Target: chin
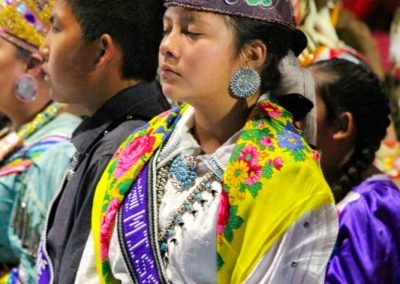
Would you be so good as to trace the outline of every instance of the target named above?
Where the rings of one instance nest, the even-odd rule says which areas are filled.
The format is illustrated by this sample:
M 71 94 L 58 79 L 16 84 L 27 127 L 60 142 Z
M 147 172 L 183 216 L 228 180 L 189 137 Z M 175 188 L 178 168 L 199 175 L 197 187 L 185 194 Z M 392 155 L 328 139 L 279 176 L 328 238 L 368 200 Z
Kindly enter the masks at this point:
M 172 87 L 173 86 L 167 85 L 166 84 L 162 86 L 162 91 L 165 96 L 166 97 L 171 100 L 176 101 L 180 97 L 177 95 L 177 91 L 176 88 Z

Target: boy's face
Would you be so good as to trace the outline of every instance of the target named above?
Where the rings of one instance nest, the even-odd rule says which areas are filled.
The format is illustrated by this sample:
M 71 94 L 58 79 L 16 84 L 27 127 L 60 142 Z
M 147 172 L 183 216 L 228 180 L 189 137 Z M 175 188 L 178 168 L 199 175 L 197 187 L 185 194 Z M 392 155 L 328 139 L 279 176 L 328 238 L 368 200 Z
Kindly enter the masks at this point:
M 59 102 L 85 105 L 90 104 L 90 94 L 93 90 L 91 82 L 92 74 L 94 72 L 96 63 L 96 52 L 94 48 L 95 42 L 88 42 L 81 37 L 81 31 L 79 23 L 73 14 L 71 7 L 67 0 L 57 0 L 51 14 L 51 28 L 41 49 L 41 51 L 45 59 L 43 67 L 47 74 L 46 79 L 50 84 L 52 88 L 52 99 Z

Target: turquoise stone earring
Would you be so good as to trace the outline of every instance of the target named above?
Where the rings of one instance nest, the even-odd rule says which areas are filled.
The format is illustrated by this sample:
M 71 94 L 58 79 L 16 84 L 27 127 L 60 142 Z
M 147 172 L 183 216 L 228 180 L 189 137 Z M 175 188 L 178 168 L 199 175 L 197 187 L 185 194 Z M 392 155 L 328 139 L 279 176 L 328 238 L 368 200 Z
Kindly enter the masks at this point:
M 247 67 L 241 68 L 237 71 L 235 73 L 232 77 L 230 83 L 230 89 L 233 95 L 238 98 L 246 98 L 252 95 L 257 91 L 261 84 L 261 80 L 259 75 L 254 69 Z

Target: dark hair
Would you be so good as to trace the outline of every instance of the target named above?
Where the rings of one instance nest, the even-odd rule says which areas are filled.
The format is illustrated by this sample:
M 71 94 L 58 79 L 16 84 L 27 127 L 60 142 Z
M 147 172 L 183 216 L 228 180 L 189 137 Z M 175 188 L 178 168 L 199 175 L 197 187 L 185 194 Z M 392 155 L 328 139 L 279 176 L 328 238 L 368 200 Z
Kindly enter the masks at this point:
M 326 105 L 327 119 L 328 123 L 333 123 L 341 113 L 346 111 L 350 112 L 353 116 L 356 131 L 354 151 L 348 162 L 342 168 L 342 175 L 337 184 L 332 187 L 336 201 L 342 200 L 352 187 L 360 183 L 362 179 L 361 175 L 372 163 L 375 157 L 375 152 L 379 149 L 381 141 L 385 136 L 387 128 L 390 122 L 389 118 L 390 112 L 388 98 L 382 84 L 376 75 L 368 68 L 364 65 L 354 63 L 347 60 L 339 59 L 333 59 L 315 63 L 311 66 L 318 74 L 327 75 L 326 80 L 316 80 L 316 90 Z
M 16 50 L 16 54 L 17 58 L 27 60 L 31 57 L 31 52 L 27 51 L 27 50 L 15 45 Z
M 261 77 L 261 85 L 260 89 L 262 93 L 274 90 L 278 85 L 281 79 L 281 74 L 278 68 L 278 65 L 281 59 L 287 54 L 292 41 L 292 33 L 288 28 L 281 25 L 272 23 L 235 16 L 232 16 L 228 18 L 235 30 L 236 45 L 235 47 L 238 54 L 240 53 L 245 45 L 255 40 L 261 40 L 267 47 L 267 56 L 260 75 Z
M 92 41 L 98 38 L 103 34 L 109 34 L 121 48 L 123 54 L 121 74 L 124 79 L 143 79 L 147 81 L 151 81 L 155 78 L 158 61 L 158 49 L 162 34 L 162 17 L 164 10 L 161 0 L 147 0 L 143 1 L 135 0 L 66 0 L 71 6 L 73 13 L 80 25 L 82 33 L 82 36 L 85 40 Z

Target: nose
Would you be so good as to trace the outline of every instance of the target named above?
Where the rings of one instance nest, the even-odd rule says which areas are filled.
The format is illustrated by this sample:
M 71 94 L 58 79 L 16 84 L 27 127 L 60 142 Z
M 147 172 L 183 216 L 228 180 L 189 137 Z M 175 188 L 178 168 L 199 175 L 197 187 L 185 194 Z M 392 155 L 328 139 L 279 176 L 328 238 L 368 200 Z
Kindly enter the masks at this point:
M 46 62 L 48 61 L 49 53 L 49 49 L 46 44 L 42 44 L 39 48 L 39 52 L 42 57 L 43 57 L 43 61 Z
M 39 52 L 42 57 L 43 57 L 43 61 L 46 62 L 48 61 L 49 53 L 49 49 L 46 45 L 42 44 L 39 49 Z
M 165 58 L 163 59 L 172 58 L 176 58 L 180 56 L 179 41 L 179 35 L 176 34 L 176 32 L 172 32 L 172 31 L 165 35 L 164 36 L 160 44 L 160 54 Z

